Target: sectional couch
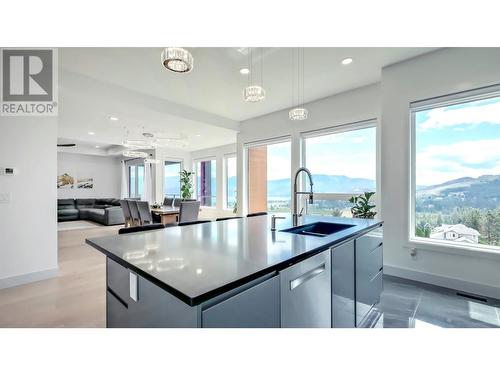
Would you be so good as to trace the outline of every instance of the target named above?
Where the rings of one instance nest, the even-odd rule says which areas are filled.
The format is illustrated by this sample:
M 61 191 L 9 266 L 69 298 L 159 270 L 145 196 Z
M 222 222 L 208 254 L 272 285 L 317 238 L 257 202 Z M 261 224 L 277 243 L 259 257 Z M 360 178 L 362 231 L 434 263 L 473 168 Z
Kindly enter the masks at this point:
M 108 198 L 99 198 L 97 199 L 58 199 L 58 221 L 83 220 L 90 220 L 105 225 L 115 225 L 124 223 L 124 216 L 118 199 Z

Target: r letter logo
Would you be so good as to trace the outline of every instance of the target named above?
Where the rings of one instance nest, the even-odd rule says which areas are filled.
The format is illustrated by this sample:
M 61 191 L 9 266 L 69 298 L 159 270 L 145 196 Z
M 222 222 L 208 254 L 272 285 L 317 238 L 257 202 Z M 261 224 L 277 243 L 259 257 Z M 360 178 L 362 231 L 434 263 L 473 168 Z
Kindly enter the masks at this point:
M 53 49 L 1 49 L 1 75 L 2 79 L 1 90 L 0 114 L 4 116 L 52 116 L 57 115 L 57 91 L 58 87 L 57 76 L 57 50 Z

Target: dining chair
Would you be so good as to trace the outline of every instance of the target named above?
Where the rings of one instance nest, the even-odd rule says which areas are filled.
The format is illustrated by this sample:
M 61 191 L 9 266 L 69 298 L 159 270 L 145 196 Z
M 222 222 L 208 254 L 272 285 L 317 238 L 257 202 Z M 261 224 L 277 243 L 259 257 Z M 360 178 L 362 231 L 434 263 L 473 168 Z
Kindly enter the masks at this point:
M 199 211 L 200 207 L 200 201 L 183 201 L 180 203 L 179 216 L 179 221 L 178 219 L 179 224 L 186 222 L 193 222 L 198 220 Z
M 217 218 L 216 221 L 223 221 L 235 219 L 239 219 L 243 217 L 236 216 L 234 217 L 227 217 Z
M 163 202 L 163 206 L 171 207 L 173 204 L 174 198 L 165 197 Z
M 132 226 L 132 219 L 130 209 L 127 201 L 122 199 L 122 200 L 119 201 L 124 217 L 125 221 L 125 227 L 129 227 Z
M 149 202 L 145 201 L 137 201 L 137 206 L 139 213 L 140 221 L 141 225 L 149 224 L 153 224 L 153 219 L 151 211 L 149 204 Z
M 195 221 L 191 221 L 180 223 L 179 222 L 178 226 L 185 226 L 197 224 L 209 223 L 212 221 L 210 220 L 199 220 Z
M 251 213 L 246 216 L 248 217 L 261 216 L 269 214 L 266 212 L 258 212 L 256 213 Z
M 137 204 L 138 201 L 134 200 L 128 200 L 128 205 L 129 207 L 132 220 L 132 226 L 136 226 L 140 225 L 140 217 Z
M 150 224 L 148 225 L 138 226 L 126 228 L 120 228 L 118 232 L 118 234 L 122 234 L 139 232 L 153 230 L 159 229 L 163 229 L 166 227 L 162 224 Z

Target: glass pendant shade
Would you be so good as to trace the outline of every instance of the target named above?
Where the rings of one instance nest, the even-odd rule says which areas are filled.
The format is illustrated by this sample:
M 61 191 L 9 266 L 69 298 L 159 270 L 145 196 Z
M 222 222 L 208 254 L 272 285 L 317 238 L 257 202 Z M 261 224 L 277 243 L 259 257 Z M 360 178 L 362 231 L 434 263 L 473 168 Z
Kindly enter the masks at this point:
M 194 61 L 193 57 L 190 52 L 182 48 L 178 47 L 168 47 L 163 50 L 161 57 L 162 63 L 165 68 L 171 71 L 179 73 L 185 73 L 190 72 L 193 68 Z
M 148 140 L 127 140 L 122 143 L 125 147 L 133 149 L 136 148 L 154 148 L 156 144 L 152 141 Z
M 298 121 L 307 119 L 308 115 L 308 110 L 304 108 L 294 108 L 289 111 L 289 116 L 290 120 L 294 121 Z
M 247 102 L 256 102 L 263 101 L 265 98 L 265 89 L 260 86 L 255 85 L 253 86 L 249 86 L 245 88 L 243 93 L 244 99 Z
M 140 151 L 126 150 L 127 151 L 123 151 L 122 155 L 126 157 L 141 158 L 146 158 L 150 155 L 148 153 Z

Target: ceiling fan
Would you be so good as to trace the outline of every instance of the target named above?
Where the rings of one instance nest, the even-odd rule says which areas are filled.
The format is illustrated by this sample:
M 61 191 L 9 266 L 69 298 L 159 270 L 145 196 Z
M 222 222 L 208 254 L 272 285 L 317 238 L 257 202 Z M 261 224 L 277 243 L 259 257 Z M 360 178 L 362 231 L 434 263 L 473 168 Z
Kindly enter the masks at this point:
M 74 147 L 77 145 L 74 143 L 63 143 L 61 144 L 57 144 L 57 147 Z

